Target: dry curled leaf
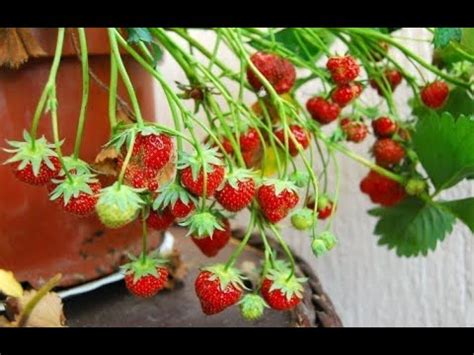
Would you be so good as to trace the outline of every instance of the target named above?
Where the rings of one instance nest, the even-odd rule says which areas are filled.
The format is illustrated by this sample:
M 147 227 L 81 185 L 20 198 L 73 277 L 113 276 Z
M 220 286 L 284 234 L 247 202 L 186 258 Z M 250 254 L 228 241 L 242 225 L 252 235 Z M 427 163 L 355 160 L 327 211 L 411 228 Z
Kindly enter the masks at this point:
M 0 270 L 0 292 L 8 296 L 15 297 L 21 297 L 23 294 L 23 289 L 21 285 L 15 278 L 12 272 L 1 269 Z
M 63 304 L 59 295 L 53 292 L 48 292 L 45 296 L 41 298 L 31 312 L 24 325 L 27 327 L 63 327 L 65 324 L 65 317 L 63 311 Z M 6 309 L 7 313 L 12 320 L 11 325 L 18 325 L 20 314 L 36 294 L 38 291 L 34 290 L 24 291 L 23 297 L 17 298 L 8 298 L 6 305 Z
M 98 172 L 104 175 L 114 176 L 118 176 L 117 161 L 117 157 L 119 156 L 119 152 L 112 146 L 104 148 L 100 151 L 98 155 L 97 155 L 93 164 L 91 164 L 93 169 Z
M 0 67 L 4 66 L 11 68 L 16 69 L 21 65 L 28 61 L 29 57 L 37 57 L 46 55 L 45 51 L 44 51 L 31 33 L 29 29 L 25 28 L 0 28 Z

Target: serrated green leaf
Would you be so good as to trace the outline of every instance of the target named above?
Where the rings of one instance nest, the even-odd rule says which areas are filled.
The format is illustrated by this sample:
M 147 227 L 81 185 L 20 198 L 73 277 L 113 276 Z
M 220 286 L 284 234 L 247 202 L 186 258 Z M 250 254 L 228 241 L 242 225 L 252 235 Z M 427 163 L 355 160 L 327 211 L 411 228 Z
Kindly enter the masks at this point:
M 161 48 L 154 40 L 153 36 L 147 28 L 127 28 L 128 36 L 127 42 L 134 43 L 143 42 L 150 45 L 152 52 L 153 62 L 154 67 L 163 56 L 163 52 Z
M 436 28 L 434 32 L 433 45 L 434 43 L 435 48 L 443 48 L 447 46 L 450 42 L 460 42 L 462 34 L 462 32 L 461 28 Z
M 427 255 L 428 251 L 436 248 L 438 241 L 443 241 L 447 234 L 451 232 L 455 219 L 454 215 L 449 212 L 436 203 L 428 203 L 416 198 L 407 198 L 402 202 L 393 207 L 388 208 L 379 208 L 369 211 L 369 214 L 379 217 L 373 234 L 380 236 L 378 244 L 385 245 L 390 249 L 395 248 L 397 255 L 402 256 L 416 256 L 420 254 Z
M 419 120 L 416 126 L 416 130 L 413 136 L 413 144 L 420 161 L 426 171 L 437 191 L 442 190 L 455 185 L 465 178 L 474 174 L 474 119 L 464 116 L 454 119 L 452 115 L 446 112 L 439 115 L 434 113 Z
M 474 197 L 473 197 L 463 199 L 444 202 L 440 203 L 447 208 L 459 219 L 467 226 L 468 226 L 474 234 Z
M 301 31 L 295 28 L 285 28 L 274 33 L 274 37 L 275 41 L 292 51 L 295 55 L 306 61 L 315 61 L 324 53 L 313 43 L 315 42 L 302 35 Z M 334 38 L 328 31 L 321 31 L 317 33 L 319 37 L 328 47 L 333 42 Z M 249 44 L 253 47 L 260 50 L 265 49 L 269 49 L 254 41 L 250 41 Z M 272 40 L 272 36 L 270 35 L 263 37 L 267 40 Z

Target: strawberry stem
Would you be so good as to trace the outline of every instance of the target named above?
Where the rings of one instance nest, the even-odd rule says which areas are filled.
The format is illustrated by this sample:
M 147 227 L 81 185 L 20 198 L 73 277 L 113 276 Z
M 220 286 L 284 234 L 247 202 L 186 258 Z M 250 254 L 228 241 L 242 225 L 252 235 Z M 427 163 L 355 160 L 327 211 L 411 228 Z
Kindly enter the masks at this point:
M 129 95 L 131 102 L 138 124 L 140 128 L 144 126 L 144 121 L 141 112 L 137 97 L 134 88 L 121 57 L 117 42 L 117 31 L 113 28 L 108 28 L 109 38 L 112 54 L 115 58 L 118 68 L 118 70 L 125 86 Z
M 122 166 L 121 169 L 118 180 L 118 186 L 120 186 L 123 182 L 124 177 L 126 170 L 131 158 L 133 152 L 133 148 L 135 143 L 136 137 L 136 130 L 133 130 L 131 137 L 130 142 L 127 148 L 127 153 Z
M 46 103 L 50 96 L 52 88 L 55 84 L 57 74 L 61 58 L 64 41 L 65 32 L 65 28 L 59 28 L 58 31 L 56 46 L 54 57 L 50 72 L 46 83 L 35 111 L 30 131 L 30 135 L 32 138 L 32 149 L 34 150 L 38 127 L 41 116 L 45 108 Z
M 287 244 L 282 237 L 280 233 L 274 224 L 269 223 L 270 228 L 282 247 L 291 263 L 291 271 L 289 275 L 287 280 L 290 280 L 293 275 L 294 275 L 295 271 L 295 261 L 293 256 Z
M 252 209 L 252 213 L 251 216 L 250 221 L 245 234 L 242 240 L 237 248 L 233 252 L 225 265 L 224 269 L 227 270 L 234 265 L 237 259 L 247 244 L 252 234 L 255 225 L 256 213 L 255 214 L 256 209 Z
M 146 262 L 146 257 L 147 251 L 148 245 L 147 247 L 148 239 L 148 232 L 146 220 L 146 212 L 145 208 L 142 208 L 142 263 L 145 264 Z
M 88 55 L 87 42 L 84 28 L 78 28 L 80 47 L 81 54 L 82 74 L 82 99 L 77 130 L 73 156 L 76 161 L 79 158 L 80 148 L 83 135 L 85 121 L 88 101 L 89 91 L 89 74 Z
M 117 99 L 117 92 L 118 72 L 117 63 L 115 57 L 111 52 L 110 59 L 111 70 L 110 72 L 109 101 L 108 110 L 109 120 L 111 131 L 111 136 L 117 124 L 117 116 L 116 118 L 117 109 L 116 105 Z

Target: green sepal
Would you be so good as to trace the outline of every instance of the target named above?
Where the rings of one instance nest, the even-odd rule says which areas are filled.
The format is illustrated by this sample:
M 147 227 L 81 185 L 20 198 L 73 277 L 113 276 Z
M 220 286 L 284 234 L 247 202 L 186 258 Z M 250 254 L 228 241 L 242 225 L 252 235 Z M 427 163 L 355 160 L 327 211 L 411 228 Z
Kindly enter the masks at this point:
M 249 289 L 244 285 L 243 280 L 246 279 L 239 270 L 233 267 L 230 267 L 226 269 L 224 264 L 217 264 L 209 266 L 200 269 L 203 271 L 208 271 L 213 274 L 210 278 L 211 281 L 215 280 L 219 280 L 220 286 L 221 291 L 225 291 L 225 290 L 229 284 L 233 285 L 236 288 L 241 290 L 244 289 Z
M 183 221 L 178 225 L 188 227 L 188 231 L 186 236 L 192 235 L 198 239 L 210 237 L 212 238 L 212 236 L 215 230 L 224 230 L 224 226 L 221 224 L 219 219 L 216 215 L 215 211 L 211 210 L 201 210 L 197 211 L 189 217 Z
M 88 174 L 83 174 L 79 175 L 71 174 L 70 178 L 62 179 L 53 179 L 52 182 L 58 185 L 56 187 L 50 194 L 50 200 L 55 200 L 62 196 L 65 205 L 67 205 L 72 197 L 77 198 L 81 192 L 85 193 L 89 195 L 93 195 L 93 192 L 89 184 L 93 183 L 98 182 L 94 175 Z
M 133 282 L 136 283 L 139 279 L 148 275 L 152 275 L 158 277 L 157 267 L 162 267 L 169 263 L 169 260 L 162 258 L 157 254 L 157 250 L 147 256 L 143 256 L 143 253 L 138 257 L 128 254 L 131 261 L 128 263 L 121 266 L 120 268 L 124 275 L 131 274 L 133 275 Z
M 14 155 L 2 163 L 5 164 L 20 162 L 18 166 L 18 170 L 24 169 L 27 165 L 31 163 L 32 169 L 34 176 L 38 176 L 42 161 L 51 169 L 53 170 L 54 166 L 49 157 L 57 157 L 55 150 L 54 152 L 55 145 L 48 143 L 45 137 L 43 136 L 35 140 L 33 149 L 33 140 L 28 131 L 24 130 L 23 135 L 25 141 L 6 141 L 13 149 L 3 148 L 3 150 Z
M 222 161 L 220 152 L 218 151 L 218 147 L 214 147 L 212 148 L 207 145 L 205 145 L 202 150 L 203 157 L 200 156 L 196 150 L 195 150 L 193 154 L 189 154 L 185 152 L 181 154 L 177 164 L 177 169 L 182 170 L 190 166 L 192 172 L 192 176 L 193 180 L 198 180 L 199 173 L 204 166 L 204 160 L 205 162 L 205 169 L 207 173 L 213 170 L 212 165 L 224 165 L 224 162 Z
M 303 171 L 296 170 L 290 175 L 289 180 L 292 182 L 298 187 L 300 188 L 305 187 L 308 183 L 310 178 L 308 173 Z
M 118 207 L 121 211 L 126 211 L 133 208 L 138 211 L 145 203 L 140 194 L 147 190 L 142 188 L 140 189 L 121 184 L 117 181 L 112 185 L 102 189 L 99 196 L 98 205 L 114 205 Z
M 157 193 L 159 193 L 157 197 L 154 201 L 152 206 L 154 210 L 161 210 L 169 206 L 173 208 L 177 201 L 179 200 L 187 205 L 192 202 L 197 206 L 197 199 L 193 196 L 185 189 L 179 184 L 175 182 L 171 182 L 171 183 L 161 186 Z
M 226 176 L 225 180 L 233 189 L 237 189 L 238 187 L 238 183 L 240 182 L 244 182 L 251 179 L 255 179 L 256 174 L 254 171 L 247 169 L 240 168 L 236 168 L 230 173 L 226 174 Z M 218 190 L 220 190 L 224 188 L 225 184 L 222 184 Z
M 285 190 L 296 192 L 297 192 L 298 188 L 297 187 L 292 181 L 287 180 L 283 180 L 277 179 L 270 178 L 262 180 L 262 185 L 270 186 L 274 186 L 275 191 L 275 195 L 278 196 Z
M 273 281 L 269 291 L 279 290 L 289 300 L 295 295 L 302 300 L 303 296 L 304 288 L 302 284 L 308 280 L 306 277 L 296 277 L 293 273 L 290 277 L 291 271 L 292 270 L 270 269 L 265 277 Z
M 256 294 L 247 294 L 238 302 L 243 318 L 250 321 L 259 319 L 263 315 L 265 308 L 269 308 L 268 304 L 265 301 L 260 295 Z

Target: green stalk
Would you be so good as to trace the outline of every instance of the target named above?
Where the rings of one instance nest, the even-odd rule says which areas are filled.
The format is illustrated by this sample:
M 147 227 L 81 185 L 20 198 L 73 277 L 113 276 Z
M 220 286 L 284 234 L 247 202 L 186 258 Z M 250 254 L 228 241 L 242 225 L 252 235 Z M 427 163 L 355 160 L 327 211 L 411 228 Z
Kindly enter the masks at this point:
M 117 119 L 116 114 L 117 110 L 116 105 L 117 99 L 118 69 L 116 60 L 113 54 L 111 52 L 110 59 L 111 68 L 110 77 L 109 100 L 108 110 L 110 126 L 112 133 L 117 124 Z
M 44 88 L 34 114 L 32 125 L 30 130 L 30 134 L 32 138 L 32 150 L 36 149 L 35 148 L 35 140 L 37 135 L 37 131 L 40 119 L 45 107 L 46 102 L 48 99 L 52 88 L 55 84 L 57 74 L 61 58 L 64 41 L 65 32 L 65 28 L 59 28 L 58 33 L 56 47 L 52 65 L 47 82 Z
M 234 251 L 230 257 L 225 265 L 225 270 L 227 270 L 234 265 L 237 259 L 242 252 L 244 248 L 247 244 L 252 234 L 255 224 L 255 212 L 251 213 L 251 218 L 245 234 L 242 240 L 239 245 Z
M 82 74 L 82 99 L 77 130 L 73 156 L 76 161 L 79 158 L 81 142 L 82 140 L 86 115 L 88 101 L 89 91 L 89 75 L 88 54 L 86 37 L 84 28 L 78 28 L 79 37 L 81 54 Z

